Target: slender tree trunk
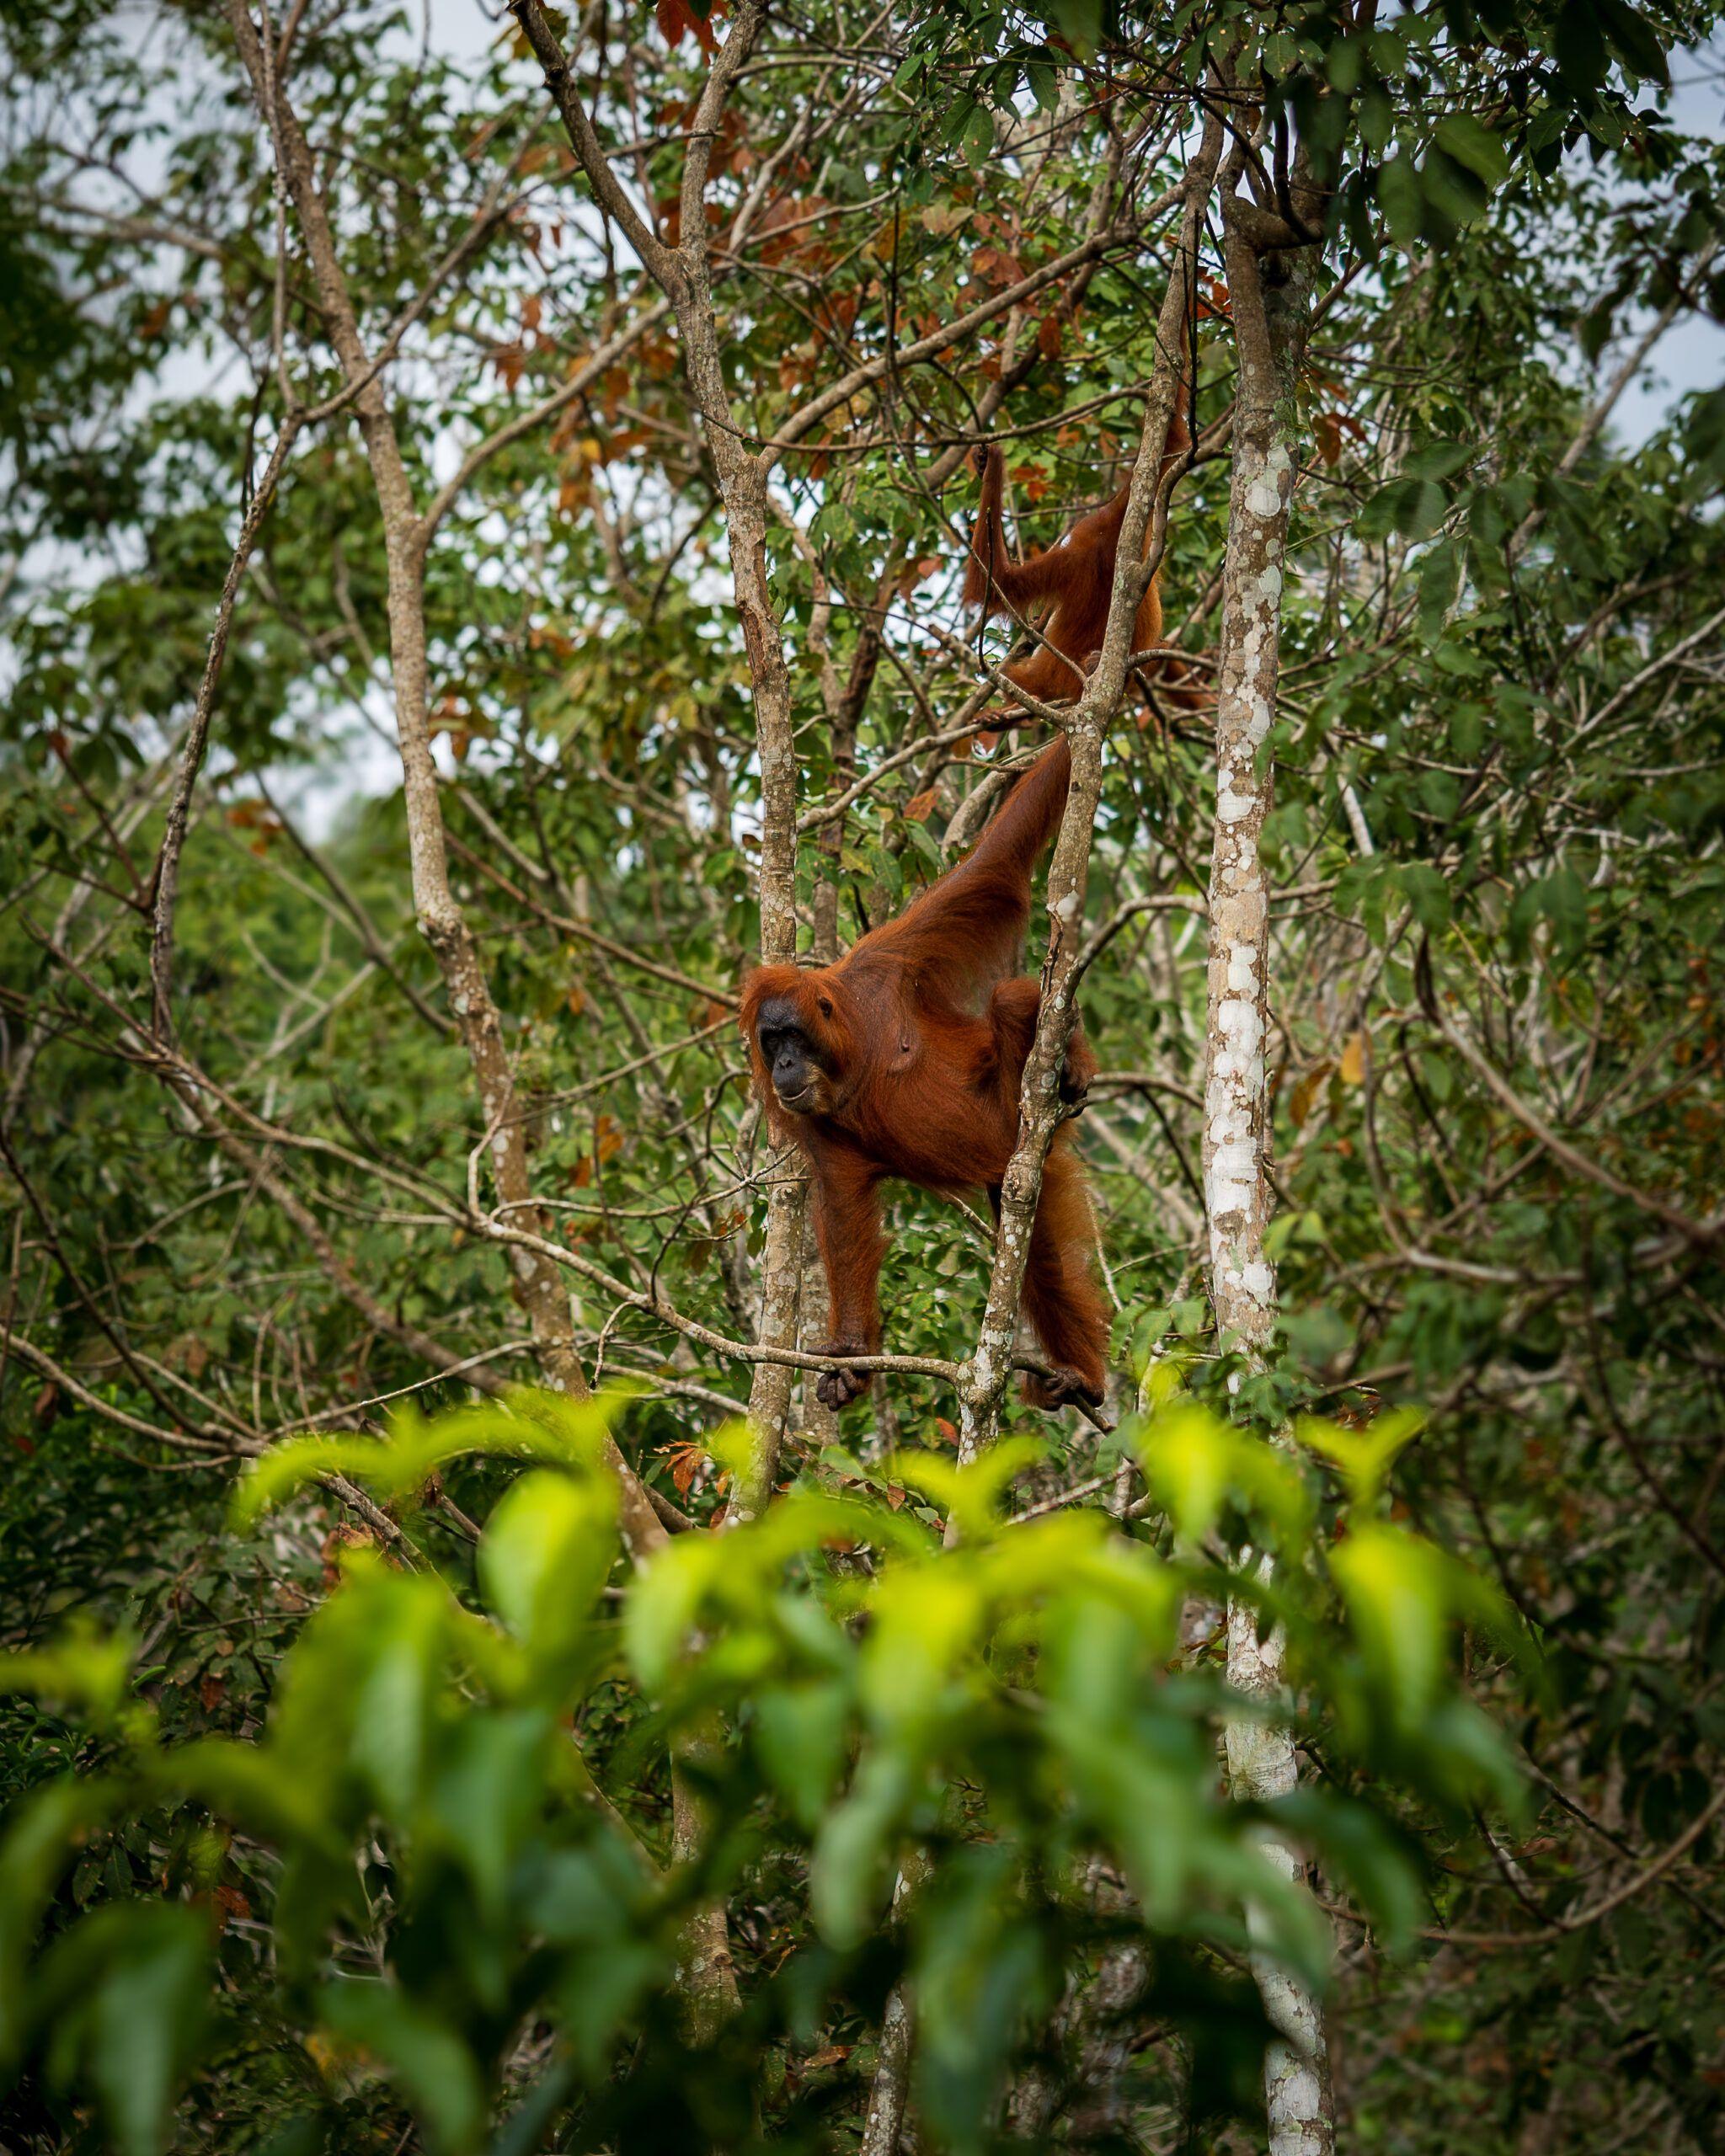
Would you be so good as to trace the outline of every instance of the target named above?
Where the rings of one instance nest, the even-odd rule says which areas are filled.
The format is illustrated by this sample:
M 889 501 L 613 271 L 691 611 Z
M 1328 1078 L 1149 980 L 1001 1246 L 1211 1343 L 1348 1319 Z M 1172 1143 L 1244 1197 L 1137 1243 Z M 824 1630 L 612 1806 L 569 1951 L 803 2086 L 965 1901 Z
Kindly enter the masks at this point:
M 383 385 L 365 349 L 306 136 L 243 0 L 227 0 L 227 13 L 301 225 L 329 335 L 350 387 L 384 526 L 390 654 L 415 908 L 420 930 L 435 954 L 478 1093 L 485 1127 L 474 1177 L 488 1171 L 499 1201 L 515 1222 L 545 1236 L 549 1226 L 535 1203 L 522 1118 L 500 1017 L 477 941 L 449 879 L 447 841 L 429 725 L 424 575 L 429 526 L 419 515 Z M 553 1388 L 585 1398 L 589 1388 L 572 1336 L 569 1294 L 559 1267 L 531 1251 L 510 1250 L 511 1289 L 528 1318 L 544 1380 Z M 737 1990 L 723 1907 L 697 1911 L 686 1925 L 680 1976 L 696 2029 L 708 2033 L 737 2005 Z M 615 1442 L 606 1437 L 605 1454 L 618 1483 L 620 1533 L 631 1557 L 638 1561 L 665 1545 L 668 1534 L 642 1483 Z M 698 1736 L 673 1744 L 674 1843 L 679 1859 L 688 1860 L 704 1833 L 703 1809 L 685 1764 L 701 1747 Z
M 1216 805 L 1211 873 L 1203 1161 L 1213 1299 L 1218 1326 L 1255 1358 L 1268 1348 L 1277 1314 L 1276 1279 L 1263 1243 L 1272 1197 L 1267 1172 L 1270 1113 L 1265 1061 L 1269 901 L 1259 846 L 1273 784 L 1268 744 L 1274 718 L 1287 532 L 1295 470 L 1295 387 L 1306 337 L 1318 259 L 1313 247 L 1261 255 L 1243 232 L 1231 196 L 1224 199 L 1225 248 L 1239 363 L 1216 732 Z M 1252 1966 L 1268 2018 L 1278 2033 L 1267 2049 L 1264 2071 L 1271 2156 L 1329 2156 L 1335 2143 L 1327 2047 L 1319 2000 L 1277 1963 L 1258 1953 Z M 1293 1737 L 1287 1726 L 1241 1717 L 1228 1722 L 1225 1738 L 1232 1788 L 1239 1797 L 1264 1800 L 1292 1792 L 1298 1777 Z M 1253 1701 L 1273 1704 L 1282 1696 L 1285 1640 L 1279 1629 L 1260 1642 L 1254 1607 L 1237 1602 L 1228 1611 L 1229 1682 Z M 1301 1869 L 1295 1853 L 1267 1837 L 1264 1853 L 1292 1879 Z M 1273 1560 L 1259 1557 L 1260 1577 L 1269 1577 Z
M 602 211 L 617 223 L 675 310 L 686 374 L 724 501 L 734 594 L 749 664 L 763 789 L 759 887 L 761 962 L 788 964 L 796 955 L 795 879 L 798 773 L 791 687 L 780 621 L 772 600 L 766 573 L 767 460 L 748 447 L 732 410 L 713 307 L 705 192 L 713 142 L 735 77 L 751 51 L 766 13 L 759 0 L 740 0 L 714 58 L 690 126 L 679 195 L 678 244 L 667 246 L 616 173 L 573 81 L 567 55 L 538 0 L 509 0 L 510 8 L 540 62 L 572 146 Z M 794 1348 L 798 1339 L 806 1177 L 788 1172 L 776 1178 L 769 1194 L 757 1339 L 770 1347 Z M 790 1366 L 761 1362 L 753 1369 L 749 1410 L 756 1444 L 750 1472 L 739 1478 L 725 1516 L 728 1524 L 757 1516 L 770 1496 L 795 1375 Z
M 241 57 L 269 131 L 303 238 L 327 329 L 350 386 L 384 527 L 392 680 L 403 773 L 411 876 L 418 923 L 440 967 L 448 1001 L 474 1078 L 484 1125 L 483 1168 L 513 1221 L 543 1235 L 549 1227 L 535 1203 L 526 1139 L 501 1021 L 478 944 L 450 881 L 442 808 L 429 728 L 424 588 L 425 536 L 382 382 L 365 348 L 307 137 L 244 0 L 227 0 L 227 11 Z M 558 1268 L 530 1251 L 510 1251 L 511 1289 L 528 1319 L 542 1374 L 548 1386 L 585 1398 L 588 1387 L 573 1338 L 569 1293 Z M 663 1542 L 666 1534 L 640 1481 L 615 1444 L 607 1440 L 606 1456 L 619 1481 L 621 1532 L 632 1555 L 641 1556 Z
M 1221 127 L 1211 119 L 1184 176 L 1183 215 L 1157 328 L 1157 362 L 1146 400 L 1140 447 L 1119 543 L 1108 622 L 1097 664 L 1068 724 L 1071 755 L 1071 787 L 1047 877 L 1049 938 L 1041 974 L 1041 1003 L 1035 1035 L 1023 1073 L 1018 1141 L 1002 1181 L 996 1251 L 983 1318 L 961 1398 L 959 1462 L 966 1465 L 994 1444 L 1017 1337 L 1023 1279 L 1049 1146 L 1062 1118 L 1057 1081 L 1076 1018 L 1087 872 L 1101 782 L 1102 742 L 1124 691 L 1137 608 L 1165 547 L 1167 494 L 1158 495 L 1162 456 L 1183 372 L 1186 333 L 1203 221 L 1220 160 Z

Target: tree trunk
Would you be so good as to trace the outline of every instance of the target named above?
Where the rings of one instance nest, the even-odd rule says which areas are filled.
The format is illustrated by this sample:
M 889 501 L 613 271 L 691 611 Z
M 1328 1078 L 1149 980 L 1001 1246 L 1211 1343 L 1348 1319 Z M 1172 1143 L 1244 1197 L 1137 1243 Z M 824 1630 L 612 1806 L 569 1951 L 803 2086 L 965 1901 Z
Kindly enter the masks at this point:
M 1140 447 L 1116 555 L 1108 617 L 1096 666 L 1067 725 L 1072 766 L 1068 797 L 1048 872 L 1049 942 L 1041 972 L 1041 1001 L 1037 1028 L 1023 1074 L 1017 1145 L 1002 1180 L 995 1254 L 984 1315 L 961 1394 L 959 1462 L 969 1465 L 995 1444 L 1017 1332 L 1023 1279 L 1048 1150 L 1064 1113 L 1058 1100 L 1058 1075 L 1075 1023 L 1087 882 L 1101 777 L 1103 739 L 1124 689 L 1138 605 L 1165 547 L 1167 494 L 1159 491 L 1162 453 L 1179 393 L 1199 238 L 1220 157 L 1222 131 L 1212 119 L 1183 177 L 1181 224 L 1157 326 L 1158 360 L 1146 397 Z
M 1231 197 L 1224 199 L 1226 254 L 1239 363 L 1216 730 L 1216 807 L 1211 872 L 1203 1160 L 1213 1300 L 1218 1327 L 1256 1359 L 1268 1348 L 1277 1314 L 1275 1273 L 1263 1246 L 1272 1197 L 1267 1172 L 1270 1113 L 1265 1059 L 1269 902 L 1259 846 L 1273 781 L 1267 745 L 1274 719 L 1286 542 L 1295 468 L 1295 387 L 1305 346 L 1319 257 L 1313 247 L 1259 255 Z M 1332 2108 L 1322 2010 L 1317 1998 L 1277 1963 L 1258 1953 L 1252 1965 L 1267 2016 L 1278 2033 L 1266 2051 L 1264 2074 L 1271 2156 L 1328 2156 L 1334 2147 Z M 1298 1777 L 1293 1737 L 1288 1727 L 1240 1718 L 1229 1721 L 1225 1738 L 1232 1788 L 1239 1797 L 1263 1801 L 1292 1792 Z M 1259 1641 L 1255 1608 L 1238 1602 L 1229 1609 L 1227 1671 L 1231 1684 L 1255 1701 L 1274 1702 L 1283 1692 L 1284 1641 L 1279 1629 Z M 1264 1853 L 1292 1879 L 1301 1870 L 1297 1854 L 1267 1837 Z M 1274 1560 L 1259 1557 L 1260 1577 L 1268 1577 Z

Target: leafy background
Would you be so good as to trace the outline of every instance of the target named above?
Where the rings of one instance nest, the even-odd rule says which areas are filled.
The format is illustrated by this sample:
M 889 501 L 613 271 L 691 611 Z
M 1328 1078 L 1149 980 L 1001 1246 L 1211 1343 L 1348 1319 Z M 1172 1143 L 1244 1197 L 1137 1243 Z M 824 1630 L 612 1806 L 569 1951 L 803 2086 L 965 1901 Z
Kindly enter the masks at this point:
M 1273 1609 L 1290 1627 L 1306 1780 L 1284 1828 L 1332 1914 L 1338 2110 L 1351 2143 L 1604 2152 L 1713 2146 L 1723 2089 L 1717 1796 L 1724 1672 L 1720 1206 L 1724 393 L 1717 385 L 1598 415 L 1650 328 L 1725 314 L 1716 110 L 1686 133 L 1696 78 L 1716 81 L 1702 6 L 1240 11 L 1273 100 L 1327 161 L 1336 195 L 1322 312 L 1303 387 L 1274 799 L 1275 1223 L 1284 1337 L 1255 1373 L 1216 1338 L 1196 1181 L 1212 777 L 1203 715 L 1122 718 L 1113 737 L 1093 873 L 1093 917 L 1151 901 L 1122 925 L 1084 988 L 1103 1070 L 1078 1137 L 1093 1177 L 1123 1403 L 1152 1372 L 1145 1414 L 1097 1434 L 1041 1420 L 967 1495 L 953 1482 L 950 1401 L 935 1382 L 895 1374 L 836 1425 L 798 1401 L 782 1500 L 723 1539 L 677 1534 L 639 1576 L 617 1560 L 599 1409 L 467 1403 L 459 1363 L 530 1384 L 539 1374 L 500 1251 L 469 1211 L 468 1159 L 486 1133 L 435 966 L 417 931 L 394 763 L 378 500 L 350 418 L 296 444 L 245 581 L 190 838 L 179 919 L 175 1025 L 212 1121 L 191 1119 L 151 1051 L 147 926 L 139 911 L 248 483 L 280 422 L 273 163 L 225 23 L 204 9 L 8 8 L 0 167 L 4 1136 L 0 1602 L 16 1695 L 0 1720 L 0 2068 L 19 2148 L 854 2146 L 885 2003 L 902 1969 L 927 2001 L 917 2117 L 929 2145 L 1248 2146 L 1262 2037 L 1241 1908 L 1268 1892 L 1256 1821 L 1220 1794 L 1220 1609 L 1267 1544 L 1288 1557 Z M 494 444 L 642 307 L 509 19 L 309 8 L 296 29 L 291 91 L 317 148 L 344 266 L 374 345 L 418 297 L 387 377 L 396 432 L 429 496 L 485 442 L 430 548 L 430 692 L 452 877 L 479 937 L 530 1129 L 532 1176 L 571 1254 L 726 1337 L 752 1337 L 769 1149 L 749 1109 L 729 1001 L 756 945 L 760 767 L 710 459 L 672 335 L 644 328 L 588 391 Z M 719 284 L 728 382 L 761 440 L 858 360 L 999 293 L 1086 228 L 1111 157 L 1131 228 L 1076 291 L 1058 285 L 949 350 L 938 365 L 886 373 L 774 475 L 773 589 L 793 656 L 803 801 L 880 774 L 800 873 L 811 921 L 825 889 L 846 936 L 898 905 L 951 858 L 945 832 L 997 750 L 929 742 L 977 680 L 955 564 L 978 427 L 1005 435 L 1028 536 L 1100 498 L 1135 438 L 1200 43 L 1233 9 L 1057 9 L 1050 18 L 953 1 L 871 20 L 785 11 L 716 147 L 713 195 L 733 207 L 766 171 L 768 206 Z M 654 1485 L 703 1526 L 718 1515 L 747 1369 L 569 1275 L 577 1335 L 604 1417 Z M 703 19 L 676 5 L 585 18 L 583 51 L 611 136 L 663 216 L 672 205 Z M 1197 324 L 1199 418 L 1214 431 L 1181 485 L 1164 575 L 1170 636 L 1213 649 L 1227 496 L 1232 352 L 1221 273 L 1206 257 Z M 884 1283 L 889 1346 L 953 1358 L 975 1337 L 986 1248 L 949 1206 L 896 1200 Z M 289 366 L 310 401 L 338 382 L 290 221 L 280 302 Z M 724 1904 L 740 2001 L 704 2023 L 678 1982 L 686 1924 Z M 344 1433 L 340 1454 L 286 1451 L 235 1512 L 237 1469 L 307 1430 Z M 702 1797 L 693 1849 L 679 1844 L 667 1759 L 675 1748 Z M 1276 1949 L 1321 1965 L 1309 1908 L 1274 1910 Z M 836 737 L 820 678 L 861 679 L 854 744 Z M 1297 1465 L 1253 1436 L 1304 1417 Z M 896 1867 L 916 1859 L 927 1883 L 889 1919 Z M 969 1506 L 966 1545 L 929 1545 L 953 1506 Z

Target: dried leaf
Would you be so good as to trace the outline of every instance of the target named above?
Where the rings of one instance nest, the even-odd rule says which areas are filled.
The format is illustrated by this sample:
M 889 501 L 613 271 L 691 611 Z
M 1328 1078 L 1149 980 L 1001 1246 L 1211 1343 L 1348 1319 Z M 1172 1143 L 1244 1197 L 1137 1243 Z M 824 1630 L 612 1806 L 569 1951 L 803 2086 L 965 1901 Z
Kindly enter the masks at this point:
M 998 290 L 1002 290 L 1022 280 L 1025 273 L 1020 259 L 1009 250 L 991 247 L 977 249 L 971 264 L 975 275 Z
M 1325 1058 L 1303 1075 L 1294 1087 L 1290 1102 L 1290 1117 L 1296 1129 L 1303 1129 L 1309 1117 L 1320 1089 L 1335 1067 L 1332 1059 Z
M 694 35 L 703 54 L 710 57 L 717 51 L 717 41 L 712 25 L 713 19 L 724 13 L 729 0 L 712 0 L 705 13 L 697 13 L 688 0 L 656 0 L 655 13 L 659 28 L 668 46 L 675 48 L 687 33 Z

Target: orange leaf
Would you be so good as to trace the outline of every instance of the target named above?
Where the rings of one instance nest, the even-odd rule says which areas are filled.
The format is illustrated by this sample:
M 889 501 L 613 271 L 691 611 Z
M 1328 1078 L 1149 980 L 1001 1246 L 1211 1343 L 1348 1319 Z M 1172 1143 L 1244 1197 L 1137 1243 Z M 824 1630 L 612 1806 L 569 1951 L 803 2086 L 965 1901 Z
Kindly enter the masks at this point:
M 246 1895 L 236 1886 L 228 1882 L 221 1882 L 215 1888 L 216 1900 L 229 1915 L 244 1918 L 251 1915 L 251 1906 Z
M 1024 274 L 1022 264 L 1015 254 L 1007 250 L 985 246 L 975 252 L 972 265 L 976 275 L 998 289 L 1003 289 L 1022 280 Z
M 1309 1117 L 1320 1087 L 1335 1067 L 1330 1059 L 1325 1059 L 1304 1075 L 1294 1087 L 1290 1103 L 1291 1118 L 1296 1129 L 1303 1129 Z
M 1041 499 L 1049 490 L 1051 483 L 1049 475 L 1040 465 L 1027 462 L 1012 467 L 1011 474 L 1015 485 L 1021 488 L 1028 501 L 1033 504 Z
M 692 1441 L 682 1441 L 655 1448 L 659 1454 L 667 1460 L 674 1485 L 681 1496 L 687 1497 L 697 1474 L 708 1458 L 708 1454 L 700 1444 Z
M 693 33 L 702 52 L 710 57 L 718 49 L 711 20 L 724 13 L 729 0 L 712 0 L 705 13 L 697 13 L 686 0 L 657 0 L 655 11 L 659 28 L 668 45 L 675 48 L 686 33 Z

